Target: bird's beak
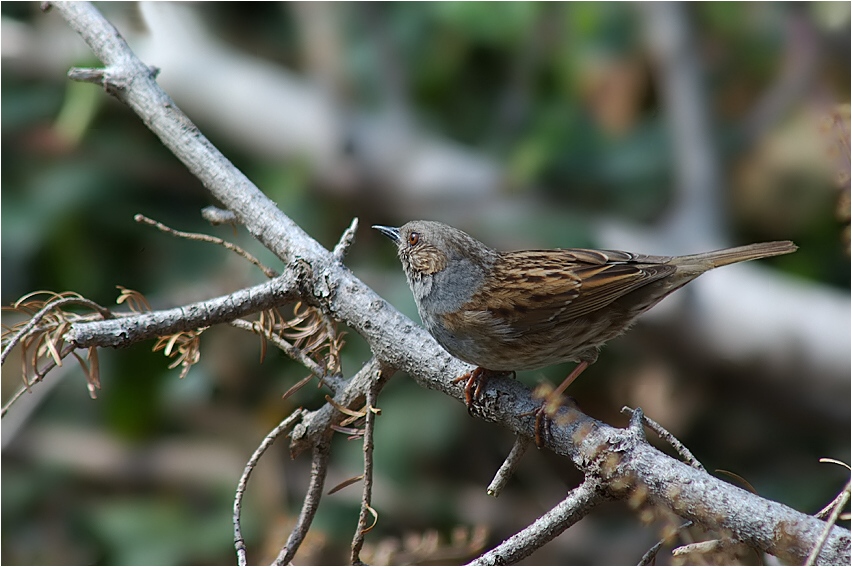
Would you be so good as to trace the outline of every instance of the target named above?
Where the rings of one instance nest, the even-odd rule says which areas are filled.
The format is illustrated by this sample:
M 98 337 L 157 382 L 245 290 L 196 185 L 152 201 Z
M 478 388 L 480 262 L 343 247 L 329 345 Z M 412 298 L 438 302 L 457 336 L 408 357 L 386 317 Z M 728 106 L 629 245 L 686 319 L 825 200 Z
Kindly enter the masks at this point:
M 374 225 L 371 227 L 379 231 L 384 235 L 392 240 L 396 243 L 399 243 L 401 239 L 399 228 L 379 225 Z

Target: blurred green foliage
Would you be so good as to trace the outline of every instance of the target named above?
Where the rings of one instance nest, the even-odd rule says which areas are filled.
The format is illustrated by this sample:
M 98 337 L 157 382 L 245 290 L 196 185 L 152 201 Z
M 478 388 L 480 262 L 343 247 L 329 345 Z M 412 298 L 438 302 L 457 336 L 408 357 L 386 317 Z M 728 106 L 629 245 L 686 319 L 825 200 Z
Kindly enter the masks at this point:
M 381 109 L 388 103 L 374 31 L 381 30 L 395 49 L 404 77 L 404 94 L 419 125 L 506 164 L 506 192 L 548 203 L 551 217 L 482 220 L 547 246 L 592 244 L 587 215 L 603 211 L 651 224 L 670 207 L 674 181 L 673 144 L 642 39 L 642 18 L 637 8 L 620 3 L 395 3 L 335 4 L 352 108 Z M 102 354 L 102 390 L 97 401 L 88 400 L 79 369 L 69 370 L 46 396 L 4 452 L 2 491 L 2 562 L 8 564 L 223 564 L 233 562 L 231 499 L 242 466 L 267 431 L 296 407 L 318 408 L 325 392 L 311 384 L 283 402 L 280 396 L 307 371 L 271 350 L 260 365 L 258 338 L 230 329 L 213 329 L 202 335 L 202 360 L 183 381 L 149 345 Z M 132 221 L 138 212 L 181 230 L 211 233 L 245 247 L 275 268 L 279 264 L 242 230 L 206 225 L 198 211 L 212 201 L 203 188 L 128 109 L 91 85 L 68 83 L 64 73 L 4 57 L 2 75 L 2 301 L 6 305 L 32 290 L 73 291 L 112 307 L 121 285 L 144 292 L 156 310 L 212 297 L 261 281 L 263 276 L 218 247 L 177 239 Z M 784 67 L 791 18 L 810 26 L 827 55 L 820 79 L 835 100 L 849 101 L 849 4 L 703 3 L 688 8 L 723 159 L 737 241 L 792 237 L 805 251 L 778 263 L 813 280 L 849 290 L 848 258 L 843 257 L 833 178 L 813 167 L 777 177 L 786 193 L 763 195 L 750 212 L 737 209 L 740 168 L 750 152 L 739 131 L 746 115 Z M 485 486 L 511 445 L 506 433 L 467 417 L 463 408 L 398 376 L 382 394 L 376 436 L 376 506 L 381 516 L 367 543 L 437 527 L 445 541 L 455 526 L 488 524 L 493 545 L 525 525 L 558 500 L 579 476 L 553 455 L 530 454 L 500 501 L 481 503 Z M 771 420 L 795 409 L 782 405 L 754 410 L 754 399 L 780 400 L 746 378 L 750 369 L 697 369 L 682 361 L 696 375 L 725 372 L 729 378 L 679 386 L 688 393 L 707 387 L 706 400 L 727 400 L 725 420 L 706 402 L 678 434 L 709 466 L 736 470 L 768 496 L 812 512 L 830 500 L 846 474 L 814 464 L 819 456 L 849 457 L 848 431 L 838 433 L 833 415 L 816 416 L 806 424 Z M 363 227 L 393 219 L 396 212 L 366 194 L 329 192 L 306 161 L 259 159 L 229 140 L 217 141 L 222 151 L 311 235 L 330 248 L 354 215 L 362 219 L 359 240 L 346 262 L 403 311 L 417 319 L 392 251 Z M 235 48 L 306 73 L 299 25 L 289 4 L 241 3 L 195 4 L 212 33 Z M 290 462 L 282 439 L 269 454 L 275 476 L 252 479 L 244 520 L 251 561 L 271 560 L 292 526 L 303 496 L 309 464 L 303 458 Z M 66 430 L 104 432 L 131 457 L 96 470 L 46 455 L 31 432 Z M 622 525 L 631 512 L 618 509 L 587 521 L 603 534 L 610 525 L 624 545 L 539 552 L 532 562 L 633 562 L 658 538 L 651 527 L 629 539 Z M 357 519 L 360 484 L 324 500 L 314 528 L 326 538 L 304 562 L 342 562 Z M 574 393 L 592 415 L 620 424 L 609 376 L 645 363 L 640 347 L 612 348 L 593 380 L 579 381 Z M 178 438 L 192 444 L 213 439 L 230 459 L 200 463 L 198 478 L 164 481 L 151 457 L 162 444 Z M 361 472 L 361 444 L 336 438 L 329 487 Z M 46 17 L 33 2 L 0 4 L 2 19 L 37 28 Z M 364 342 L 350 331 L 342 363 L 348 376 L 370 357 Z M 617 109 L 596 96 L 602 80 L 624 80 Z M 15 361 L 3 368 L 3 400 L 21 385 Z M 528 383 L 565 372 L 558 367 L 528 376 Z M 102 5 L 107 15 L 132 7 Z M 231 484 L 212 473 L 221 466 Z M 774 170 L 758 170 L 773 181 Z M 842 19 L 840 35 L 831 22 Z

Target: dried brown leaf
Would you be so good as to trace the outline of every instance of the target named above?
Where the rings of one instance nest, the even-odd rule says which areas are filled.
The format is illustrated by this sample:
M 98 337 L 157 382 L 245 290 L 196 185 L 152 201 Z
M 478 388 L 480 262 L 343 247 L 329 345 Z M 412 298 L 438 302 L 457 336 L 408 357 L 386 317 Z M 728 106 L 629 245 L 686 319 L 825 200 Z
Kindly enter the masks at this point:
M 365 505 L 366 509 L 370 512 L 374 519 L 373 523 L 369 526 L 363 529 L 361 533 L 364 534 L 368 533 L 374 528 L 377 523 L 379 517 L 378 513 L 374 508 L 369 505 Z
M 726 475 L 736 480 L 742 484 L 744 488 L 753 494 L 757 495 L 758 494 L 754 486 L 741 476 L 733 472 L 721 469 L 716 469 L 716 472 L 722 474 Z
M 310 374 L 302 379 L 290 388 L 283 394 L 282 399 L 286 399 L 293 394 L 310 381 L 313 376 L 314 375 Z
M 340 483 L 328 491 L 326 495 L 331 495 L 347 487 L 360 481 L 364 478 L 364 474 L 362 474 L 346 480 Z
M 138 313 L 141 313 L 147 311 L 151 311 L 151 306 L 143 294 L 137 291 L 118 285 L 115 287 L 120 290 L 120 294 L 116 301 L 117 304 L 121 304 L 126 302 L 131 311 Z
M 347 415 L 357 417 L 365 417 L 366 413 L 362 411 L 358 412 L 349 409 L 341 405 L 335 401 L 329 395 L 326 395 L 324 399 L 339 411 Z

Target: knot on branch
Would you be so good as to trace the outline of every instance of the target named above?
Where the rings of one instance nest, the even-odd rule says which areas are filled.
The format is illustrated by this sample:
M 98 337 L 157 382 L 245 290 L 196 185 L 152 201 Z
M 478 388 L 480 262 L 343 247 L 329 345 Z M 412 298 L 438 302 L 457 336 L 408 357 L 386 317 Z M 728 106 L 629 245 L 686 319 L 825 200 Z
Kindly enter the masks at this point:
M 316 308 L 333 315 L 334 311 L 333 302 L 338 283 L 329 276 L 329 265 L 322 260 L 319 265 L 302 257 L 298 257 L 288 264 L 287 270 L 294 274 L 298 292 L 305 302 Z
M 297 257 L 287 265 L 286 271 L 293 273 L 298 294 L 304 298 L 308 299 L 314 296 L 314 271 L 312 265 L 307 259 L 301 257 Z
M 160 72 L 160 68 L 153 66 L 147 66 L 142 70 L 129 74 L 123 70 L 120 70 L 113 67 L 97 68 L 86 68 L 74 67 L 68 70 L 68 75 L 69 79 L 80 82 L 87 82 L 99 85 L 109 94 L 117 97 L 126 91 L 135 77 L 141 74 L 145 74 L 152 79 L 156 79 Z

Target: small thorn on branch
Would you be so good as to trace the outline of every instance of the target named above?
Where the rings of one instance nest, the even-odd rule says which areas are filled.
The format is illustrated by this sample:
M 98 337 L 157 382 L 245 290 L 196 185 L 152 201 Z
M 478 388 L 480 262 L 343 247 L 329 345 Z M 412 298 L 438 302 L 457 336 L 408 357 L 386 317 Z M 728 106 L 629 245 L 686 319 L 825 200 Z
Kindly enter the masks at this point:
M 514 472 L 517 466 L 530 444 L 530 440 L 525 437 L 517 437 L 513 446 L 509 454 L 497 472 L 494 478 L 487 488 L 487 494 L 491 496 L 497 497 Z
M 229 224 L 237 224 L 237 219 L 235 214 L 231 210 L 223 209 L 213 206 L 207 206 L 201 210 L 202 217 L 212 225 Z
M 340 240 L 333 250 L 333 258 L 336 263 L 342 263 L 343 259 L 349 248 L 354 241 L 355 235 L 358 225 L 358 218 L 355 217 L 348 228 L 343 233 Z
M 104 82 L 105 69 L 101 68 L 86 68 L 72 67 L 68 72 L 69 79 L 76 81 L 94 83 L 102 86 Z
M 645 440 L 643 421 L 646 419 L 641 408 L 638 407 L 634 410 L 632 410 L 631 417 L 629 423 L 629 429 L 635 433 L 640 439 Z

